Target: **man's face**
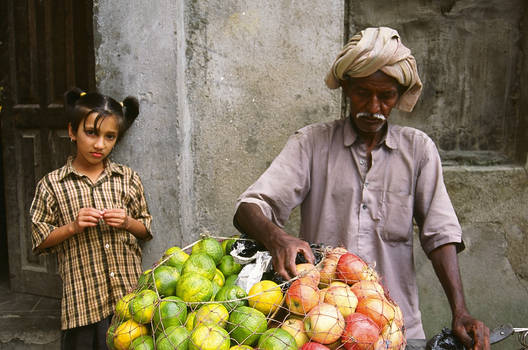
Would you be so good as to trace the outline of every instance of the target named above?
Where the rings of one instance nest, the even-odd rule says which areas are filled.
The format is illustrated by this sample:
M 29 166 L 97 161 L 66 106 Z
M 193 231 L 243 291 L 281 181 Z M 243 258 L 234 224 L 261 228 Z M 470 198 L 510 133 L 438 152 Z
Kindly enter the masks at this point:
M 398 82 L 393 78 L 380 71 L 378 71 L 368 77 L 356 78 L 352 78 L 342 83 L 343 91 L 350 101 L 350 108 L 352 119 L 357 128 L 361 131 L 368 134 L 375 134 L 381 131 L 387 120 L 392 109 L 396 104 L 400 95 Z

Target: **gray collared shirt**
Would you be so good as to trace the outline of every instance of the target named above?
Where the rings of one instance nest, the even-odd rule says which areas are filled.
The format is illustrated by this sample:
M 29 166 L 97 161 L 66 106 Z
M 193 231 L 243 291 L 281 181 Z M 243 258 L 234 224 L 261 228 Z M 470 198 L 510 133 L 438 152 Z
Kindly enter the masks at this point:
M 366 149 L 347 118 L 326 123 L 318 123 L 304 127 L 290 137 L 285 147 L 259 179 L 240 196 L 236 206 L 243 202 L 257 204 L 265 215 L 280 227 L 284 226 L 292 210 L 301 204 L 301 224 L 299 236 L 309 242 L 334 246 L 342 245 L 368 262 L 381 276 L 382 282 L 388 289 L 391 297 L 401 308 L 404 315 L 407 338 L 425 339 L 421 323 L 413 257 L 413 217 L 418 227 L 421 245 L 426 254 L 445 243 L 460 243 L 459 248 L 463 249 L 461 229 L 444 184 L 440 158 L 433 141 L 424 133 L 416 129 L 389 124 L 385 138 L 371 151 L 372 161 L 369 169 Z

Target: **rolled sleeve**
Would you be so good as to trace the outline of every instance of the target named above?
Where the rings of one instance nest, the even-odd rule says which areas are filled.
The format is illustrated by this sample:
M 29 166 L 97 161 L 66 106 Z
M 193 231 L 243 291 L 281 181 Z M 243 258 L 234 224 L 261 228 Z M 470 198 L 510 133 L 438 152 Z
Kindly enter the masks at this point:
M 453 243 L 457 244 L 457 250 L 460 251 L 464 249 L 464 245 L 462 239 L 462 231 L 455 212 L 446 189 L 443 178 L 441 162 L 437 149 L 432 140 L 427 137 L 424 147 L 424 155 L 422 159 L 420 169 L 417 180 L 415 196 L 415 219 L 418 225 L 420 233 L 420 241 L 424 252 L 428 255 L 434 249 L 446 244 Z
M 142 223 L 145 227 L 147 231 L 148 235 L 144 240 L 145 241 L 151 240 L 153 236 L 151 230 L 152 217 L 149 211 L 144 191 L 144 187 L 138 174 L 134 172 L 132 178 L 132 184 L 131 188 L 133 189 L 132 198 L 131 213 L 132 217 Z
M 32 229 L 32 252 L 37 255 L 45 255 L 55 252 L 57 248 L 56 246 L 43 249 L 38 248 L 47 238 L 53 230 L 57 229 L 57 217 L 56 213 L 57 209 L 57 203 L 50 188 L 47 185 L 45 180 L 41 180 L 37 185 L 35 195 L 30 209 L 30 213 Z
M 258 205 L 265 216 L 274 223 L 282 228 L 286 223 L 292 210 L 299 205 L 300 205 L 308 192 L 310 187 L 310 157 L 308 154 L 311 150 L 306 134 L 298 131 L 288 139 L 287 143 L 281 152 L 274 160 L 266 171 L 260 176 L 258 180 L 247 189 L 238 199 L 235 208 L 236 211 L 241 203 L 252 203 Z

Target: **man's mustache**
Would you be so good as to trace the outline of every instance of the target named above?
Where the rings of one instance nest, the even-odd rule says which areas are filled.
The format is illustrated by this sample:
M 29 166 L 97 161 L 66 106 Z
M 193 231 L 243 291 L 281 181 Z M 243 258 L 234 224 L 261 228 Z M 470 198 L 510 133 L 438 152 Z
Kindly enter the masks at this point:
M 356 118 L 370 117 L 379 119 L 385 122 L 386 118 L 383 114 L 378 113 L 370 114 L 372 113 L 360 112 L 356 114 Z

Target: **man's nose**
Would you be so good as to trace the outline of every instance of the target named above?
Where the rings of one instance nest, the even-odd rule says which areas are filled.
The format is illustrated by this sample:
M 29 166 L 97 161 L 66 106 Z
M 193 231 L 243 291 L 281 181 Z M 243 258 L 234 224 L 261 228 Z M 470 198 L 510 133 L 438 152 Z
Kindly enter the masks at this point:
M 372 95 L 369 100 L 367 107 L 367 111 L 372 114 L 381 112 L 380 111 L 380 102 L 377 96 L 376 95 Z

